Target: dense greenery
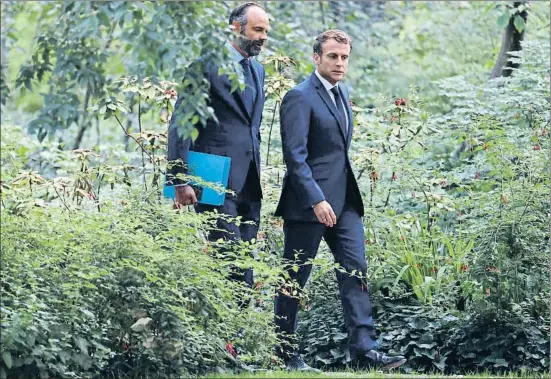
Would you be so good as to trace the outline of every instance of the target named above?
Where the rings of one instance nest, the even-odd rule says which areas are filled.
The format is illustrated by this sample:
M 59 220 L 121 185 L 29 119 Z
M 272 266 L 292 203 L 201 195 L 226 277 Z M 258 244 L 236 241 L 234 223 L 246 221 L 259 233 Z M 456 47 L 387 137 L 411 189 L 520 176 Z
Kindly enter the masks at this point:
M 262 127 L 264 202 L 259 240 L 240 246 L 223 258 L 204 236 L 215 215 L 198 215 L 185 209 L 176 211 L 160 193 L 164 168 L 167 124 L 183 77 L 194 58 L 208 54 L 234 78 L 219 46 L 227 37 L 226 18 L 234 2 L 2 2 L 1 143 L 2 271 L 1 275 L 1 377 L 171 377 L 279 366 L 273 356 L 272 299 L 282 275 L 282 221 L 273 217 L 284 171 L 278 125 L 278 109 L 283 93 L 312 72 L 311 47 L 313 36 L 329 27 L 341 27 L 355 38 L 348 81 L 354 103 L 356 126 L 351 153 L 366 205 L 365 229 L 370 288 L 373 296 L 382 349 L 407 355 L 406 371 L 454 373 L 483 372 L 543 375 L 549 368 L 549 153 L 550 145 L 549 10 L 544 2 L 518 7 L 506 2 L 323 2 L 265 2 L 272 19 L 268 50 L 260 57 L 267 69 L 267 100 Z M 301 348 L 312 364 L 325 369 L 351 368 L 331 257 L 323 244 L 301 307 Z M 525 33 L 521 51 L 509 55 L 520 66 L 507 78 L 489 79 L 508 20 Z M 185 132 L 194 135 L 192 125 L 204 121 L 211 114 L 200 84 L 187 83 Z M 232 264 L 255 268 L 256 285 L 250 292 L 225 279 Z M 244 295 L 253 301 L 242 311 L 235 304 Z M 528 19 L 519 22 L 518 15 L 527 8 Z

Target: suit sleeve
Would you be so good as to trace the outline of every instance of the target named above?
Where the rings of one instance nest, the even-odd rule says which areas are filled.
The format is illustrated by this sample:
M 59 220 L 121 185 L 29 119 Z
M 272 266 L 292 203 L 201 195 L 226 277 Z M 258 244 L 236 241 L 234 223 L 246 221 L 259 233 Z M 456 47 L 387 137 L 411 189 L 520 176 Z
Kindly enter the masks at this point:
M 186 96 L 192 91 L 204 91 L 203 84 L 203 79 L 208 77 L 208 71 L 206 65 L 201 61 L 196 61 L 190 65 L 186 73 L 185 82 L 189 79 L 189 84 L 183 87 L 180 95 L 175 105 L 173 113 L 170 122 L 168 134 L 167 153 L 167 173 L 165 179 L 168 185 L 181 185 L 186 183 L 178 178 L 178 174 L 187 175 L 187 164 L 189 152 L 191 144 L 191 137 L 185 138 L 184 139 L 180 125 L 182 120 L 190 110 L 186 101 Z M 197 128 L 200 125 L 193 125 Z
M 310 124 L 311 106 L 302 92 L 295 90 L 291 90 L 285 95 L 280 108 L 280 116 L 282 145 L 284 157 L 288 175 L 288 182 L 298 197 L 304 208 L 308 208 L 321 201 L 325 200 L 324 194 L 312 176 L 312 170 L 306 162 L 308 154 L 307 146 Z

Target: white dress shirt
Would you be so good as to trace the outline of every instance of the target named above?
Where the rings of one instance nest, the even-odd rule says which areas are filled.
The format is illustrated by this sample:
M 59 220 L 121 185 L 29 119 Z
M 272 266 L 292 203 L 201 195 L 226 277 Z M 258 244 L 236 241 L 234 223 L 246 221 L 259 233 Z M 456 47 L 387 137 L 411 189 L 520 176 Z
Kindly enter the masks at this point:
M 316 69 L 315 73 L 325 88 L 332 100 L 336 107 L 336 103 L 334 95 L 331 90 L 334 86 L 338 88 L 338 84 L 334 85 L 332 84 L 320 75 L 317 69 Z M 345 119 L 346 121 L 345 130 L 348 131 L 348 126 L 349 122 L 347 108 L 344 102 L 343 96 L 341 96 L 341 102 L 345 111 Z

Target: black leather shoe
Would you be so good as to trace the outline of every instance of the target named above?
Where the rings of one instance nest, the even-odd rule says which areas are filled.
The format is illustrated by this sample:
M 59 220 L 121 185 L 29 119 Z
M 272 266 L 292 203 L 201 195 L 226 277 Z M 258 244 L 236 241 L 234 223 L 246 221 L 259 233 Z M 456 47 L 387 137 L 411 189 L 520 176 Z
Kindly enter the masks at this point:
M 285 361 L 286 369 L 290 371 L 298 371 L 309 372 L 322 373 L 320 372 L 322 371 L 312 367 L 305 363 L 301 356 L 298 354 L 293 354 L 289 359 Z
M 378 368 L 382 370 L 390 370 L 398 367 L 402 365 L 407 361 L 405 357 L 401 356 L 390 356 L 375 350 L 369 350 L 369 351 L 359 356 L 358 355 L 358 360 L 363 363 L 366 363 L 375 368 Z

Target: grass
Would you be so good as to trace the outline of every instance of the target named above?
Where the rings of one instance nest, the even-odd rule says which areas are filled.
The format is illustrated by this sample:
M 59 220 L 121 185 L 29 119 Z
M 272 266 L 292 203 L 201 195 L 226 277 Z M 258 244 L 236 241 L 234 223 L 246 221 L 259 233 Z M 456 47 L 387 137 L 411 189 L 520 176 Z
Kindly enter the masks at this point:
M 379 371 L 328 371 L 320 374 L 304 372 L 272 371 L 267 370 L 265 371 L 248 372 L 237 374 L 214 374 L 202 377 L 207 378 L 371 378 L 375 379 L 384 378 L 397 378 L 412 379 L 416 378 L 439 379 L 465 378 L 466 379 L 494 379 L 517 378 L 548 378 L 550 373 L 531 373 L 527 372 L 509 373 L 501 375 L 497 375 L 489 373 L 476 373 L 461 375 L 447 375 L 433 374 L 411 373 L 407 374 L 398 372 L 383 373 Z

